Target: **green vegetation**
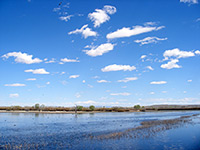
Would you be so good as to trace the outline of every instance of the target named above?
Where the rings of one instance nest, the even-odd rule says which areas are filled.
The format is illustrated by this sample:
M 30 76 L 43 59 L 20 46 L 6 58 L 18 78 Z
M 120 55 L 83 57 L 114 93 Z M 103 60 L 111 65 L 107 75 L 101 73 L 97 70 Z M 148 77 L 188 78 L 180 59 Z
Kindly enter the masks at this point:
M 77 111 L 82 111 L 83 110 L 83 106 L 77 106 Z
M 90 107 L 89 105 L 89 109 L 92 111 L 96 110 L 95 109 L 95 106 L 91 105 Z
M 135 105 L 134 108 L 136 109 L 140 109 L 142 107 L 139 105 Z

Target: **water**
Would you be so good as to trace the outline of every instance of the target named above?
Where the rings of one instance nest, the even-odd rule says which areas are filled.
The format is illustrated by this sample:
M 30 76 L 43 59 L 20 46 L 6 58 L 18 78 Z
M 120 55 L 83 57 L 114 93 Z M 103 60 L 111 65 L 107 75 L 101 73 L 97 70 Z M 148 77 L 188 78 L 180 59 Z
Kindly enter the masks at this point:
M 123 131 L 139 126 L 142 121 L 172 119 L 187 115 L 198 114 L 200 113 L 199 111 L 179 111 L 177 112 L 153 112 L 115 113 L 78 114 L 80 115 L 68 114 L 46 114 L 24 113 L 0 113 L 0 149 L 11 148 L 19 149 L 20 145 L 24 149 L 89 149 L 157 149 L 183 149 L 187 150 L 189 149 L 196 150 L 200 149 L 200 116 L 192 117 L 192 124 L 187 123 L 183 126 L 176 128 L 156 133 L 155 135 L 147 138 L 142 137 L 136 138 L 125 137 L 113 139 L 91 139 L 90 136 L 96 136 Z

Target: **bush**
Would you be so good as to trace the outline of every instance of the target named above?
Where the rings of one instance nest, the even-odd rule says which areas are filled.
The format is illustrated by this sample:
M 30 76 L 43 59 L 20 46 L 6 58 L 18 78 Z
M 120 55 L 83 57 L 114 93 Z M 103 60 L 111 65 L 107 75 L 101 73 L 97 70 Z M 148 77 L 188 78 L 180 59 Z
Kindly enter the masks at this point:
M 94 111 L 95 107 L 96 106 L 91 105 L 90 107 L 89 105 L 89 109 L 92 111 Z

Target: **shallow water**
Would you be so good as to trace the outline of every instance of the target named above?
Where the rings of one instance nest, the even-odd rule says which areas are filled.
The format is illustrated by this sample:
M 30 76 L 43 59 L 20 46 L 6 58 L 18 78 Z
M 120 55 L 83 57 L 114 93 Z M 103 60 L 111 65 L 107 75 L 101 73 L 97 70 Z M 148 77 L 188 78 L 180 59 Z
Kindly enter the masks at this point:
M 178 111 L 176 112 L 138 112 L 130 113 L 126 112 L 120 113 L 107 113 L 85 114 L 80 114 L 76 115 L 72 114 L 47 114 L 25 113 L 0 113 L 0 149 L 11 148 L 11 149 L 15 148 L 32 149 L 56 149 L 54 148 L 63 149 L 184 149 L 186 150 L 191 149 L 196 150 L 200 149 L 200 116 L 194 117 L 192 119 L 192 124 L 185 123 L 185 125 L 180 127 L 156 133 L 155 135 L 148 138 L 141 137 L 137 138 L 124 137 L 115 139 L 92 139 L 89 137 L 118 132 L 139 126 L 142 121 L 157 120 L 172 119 L 187 115 L 198 114 L 200 113 L 199 111 Z

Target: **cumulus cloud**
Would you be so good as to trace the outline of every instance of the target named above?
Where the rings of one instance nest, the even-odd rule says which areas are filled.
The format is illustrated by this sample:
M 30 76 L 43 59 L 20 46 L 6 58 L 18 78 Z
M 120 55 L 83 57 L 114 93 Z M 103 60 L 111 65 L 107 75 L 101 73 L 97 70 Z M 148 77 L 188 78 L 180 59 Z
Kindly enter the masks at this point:
M 77 78 L 81 75 L 73 75 L 69 76 L 70 80 L 72 78 Z
M 146 68 L 153 71 L 154 70 L 151 66 L 147 66 Z
M 7 86 L 18 87 L 27 86 L 25 84 L 15 83 L 13 84 L 6 84 L 3 86 Z
M 77 59 L 73 59 L 63 58 L 59 60 L 64 63 L 67 62 L 81 62 Z
M 198 49 L 197 51 L 196 49 L 195 54 L 200 55 L 200 51 Z
M 110 16 L 108 14 L 112 15 L 112 14 L 116 13 L 116 8 L 113 6 L 106 5 L 102 8 L 104 9 L 95 9 L 95 12 L 91 13 L 88 14 L 89 19 L 92 21 L 93 21 L 94 25 L 94 27 L 98 27 L 103 23 L 110 20 Z
M 93 31 L 89 28 L 88 29 L 88 24 L 84 25 L 81 29 L 77 29 L 68 33 L 69 35 L 74 34 L 79 34 L 79 33 L 83 35 L 85 39 L 86 38 L 90 36 L 97 36 L 97 32 Z
M 32 72 L 34 74 L 49 74 L 49 72 L 48 72 L 43 68 L 39 68 L 41 69 L 34 69 L 36 70 L 30 69 L 23 71 L 25 72 Z
M 19 63 L 30 64 L 39 63 L 43 61 L 38 58 L 33 58 L 35 59 L 31 58 L 34 56 L 32 55 L 28 55 L 27 53 L 15 52 L 11 52 L 9 53 L 8 53 L 2 56 L 4 58 L 8 59 L 10 57 L 14 57 L 15 58 L 15 62 Z
M 110 93 L 110 95 L 115 96 L 128 96 L 132 94 L 130 93 L 124 92 L 122 93 Z
M 85 53 L 90 56 L 94 57 L 98 56 L 102 56 L 104 53 L 108 53 L 110 51 L 114 49 L 114 44 L 108 43 L 104 43 L 106 44 L 101 44 L 100 46 L 91 48 L 91 50 L 84 50 Z
M 179 68 L 183 67 L 179 65 L 176 63 L 180 61 L 177 59 L 173 59 L 168 62 L 169 63 L 163 64 L 161 66 L 161 68 L 168 69 Z
M 9 97 L 11 98 L 15 98 L 19 97 L 19 94 L 17 93 L 13 93 L 15 94 L 10 94 Z
M 59 17 L 60 20 L 68 22 L 66 21 L 68 21 L 72 18 L 70 17 L 73 17 L 73 15 L 69 15 L 67 16 L 63 16 Z
M 166 84 L 168 82 L 164 81 L 154 81 L 150 82 L 150 84 Z
M 35 81 L 37 79 L 35 78 L 29 78 L 25 80 L 29 81 Z
M 132 28 L 128 27 L 123 27 L 122 29 L 118 29 L 118 30 L 111 33 L 107 34 L 107 39 L 111 39 L 118 38 L 128 37 L 140 34 L 149 32 L 154 31 L 160 30 L 161 29 L 165 27 L 163 26 L 158 27 L 148 26 L 133 26 Z
M 166 60 L 170 57 L 174 57 L 178 59 L 180 58 L 184 58 L 196 56 L 195 55 L 193 52 L 189 51 L 181 51 L 180 49 L 176 48 L 171 50 L 166 50 L 163 55 L 164 56 Z
M 140 43 L 140 45 L 150 44 L 151 43 L 158 43 L 158 41 L 168 40 L 166 39 L 168 38 L 164 38 L 152 37 L 147 37 L 141 40 L 136 40 L 133 42 Z
M 198 0 L 180 0 L 180 2 L 193 4 L 198 4 Z
M 137 80 L 139 78 L 135 77 L 127 77 L 127 78 L 120 80 L 116 81 L 119 82 L 126 82 L 124 83 L 131 81 Z
M 109 83 L 111 81 L 103 80 L 99 80 L 96 82 L 101 83 Z
M 192 80 L 187 80 L 187 82 L 192 82 Z
M 102 72 L 119 71 L 123 71 L 121 70 L 126 71 L 132 71 L 136 69 L 136 67 L 134 66 L 126 65 L 122 65 L 112 64 L 114 65 L 109 65 L 101 69 Z

